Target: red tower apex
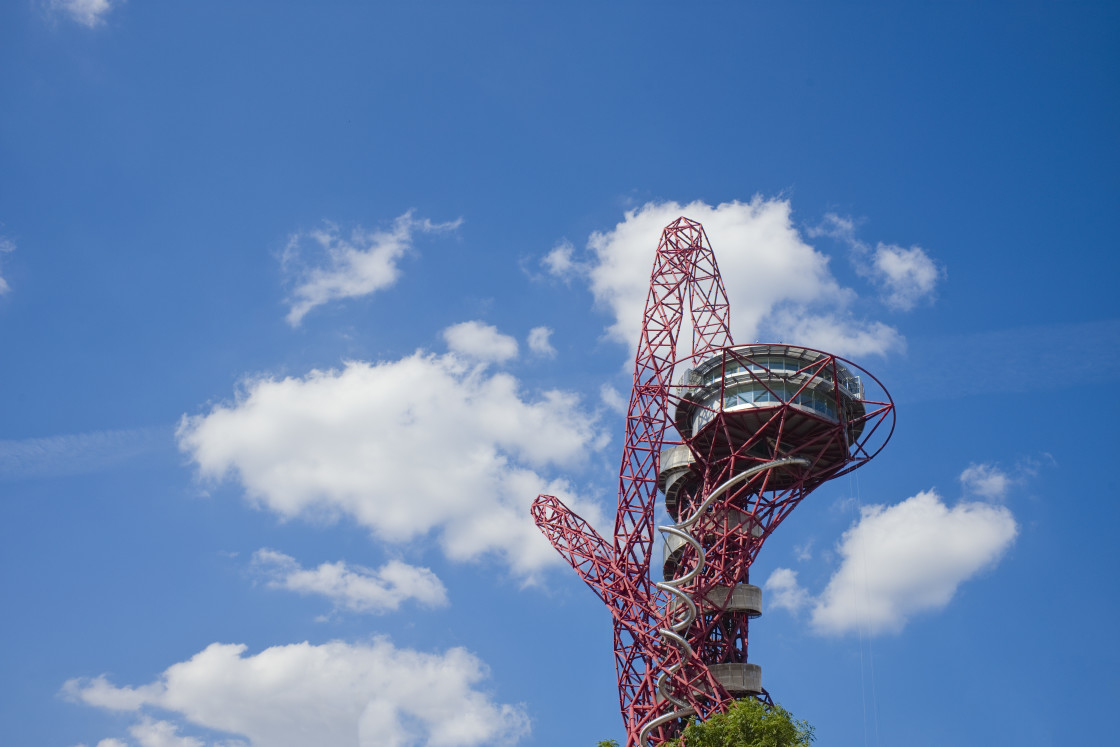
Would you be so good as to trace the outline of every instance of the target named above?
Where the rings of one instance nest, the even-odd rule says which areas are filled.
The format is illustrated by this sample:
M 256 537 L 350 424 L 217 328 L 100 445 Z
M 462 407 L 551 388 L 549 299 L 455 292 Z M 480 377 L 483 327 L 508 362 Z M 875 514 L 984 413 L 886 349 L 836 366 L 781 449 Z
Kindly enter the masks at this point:
M 893 433 L 895 408 L 879 381 L 850 362 L 820 351 L 784 344 L 734 345 L 730 339 L 726 293 L 710 246 L 700 224 L 682 217 L 665 228 L 656 255 L 636 359 L 619 482 L 619 499 L 613 544 L 551 496 L 539 496 L 531 509 L 537 525 L 612 612 L 621 709 L 629 746 L 660 744 L 677 734 L 688 719 L 723 711 L 735 697 L 754 696 L 769 702 L 758 666 L 747 661 L 748 622 L 761 614 L 761 589 L 749 583 L 749 569 L 766 538 L 813 488 L 872 459 Z M 660 489 L 674 524 L 658 528 L 666 540 L 660 583 L 651 579 L 655 502 Z M 691 354 L 677 358 L 677 342 L 687 301 L 692 331 Z M 678 362 L 684 370 L 674 385 L 671 380 Z M 681 440 L 665 440 L 671 424 Z

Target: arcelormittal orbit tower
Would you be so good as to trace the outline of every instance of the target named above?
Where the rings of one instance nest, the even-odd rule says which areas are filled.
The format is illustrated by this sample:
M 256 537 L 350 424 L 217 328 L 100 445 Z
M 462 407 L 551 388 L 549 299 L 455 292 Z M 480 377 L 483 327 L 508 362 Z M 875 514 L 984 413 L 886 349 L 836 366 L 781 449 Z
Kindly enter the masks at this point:
M 867 462 L 881 450 L 893 431 L 894 411 L 890 397 L 874 377 L 850 363 L 825 352 L 787 344 L 734 345 L 730 336 L 728 301 L 712 250 L 700 223 L 681 217 L 666 227 L 659 243 L 650 282 L 627 417 L 613 542 L 605 539 L 553 496 L 538 496 L 531 509 L 537 526 L 612 612 L 620 702 L 629 747 L 658 745 L 678 734 L 688 720 L 707 717 L 726 708 L 736 698 L 751 696 L 770 702 L 758 665 L 748 661 L 748 623 L 761 614 L 761 588 L 749 583 L 749 569 L 767 537 L 814 488 Z M 663 582 L 650 577 L 656 528 L 664 535 Z M 689 355 L 678 357 L 677 342 L 687 310 L 692 336 Z M 673 524 L 654 527 L 655 502 L 660 491 Z M 680 439 L 666 438 L 672 426 Z

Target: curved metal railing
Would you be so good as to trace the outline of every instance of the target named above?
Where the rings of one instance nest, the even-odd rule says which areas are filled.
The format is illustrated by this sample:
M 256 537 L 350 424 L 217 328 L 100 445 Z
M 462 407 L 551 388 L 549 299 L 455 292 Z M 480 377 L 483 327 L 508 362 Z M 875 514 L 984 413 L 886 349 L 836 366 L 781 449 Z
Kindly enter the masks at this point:
M 695 714 L 695 709 L 668 692 L 668 679 L 677 672 L 693 651 L 684 635 L 698 614 L 697 606 L 691 597 L 678 588 L 688 583 L 702 571 L 706 562 L 706 554 L 701 545 L 688 531 L 717 498 L 740 483 L 761 472 L 777 468 L 798 465 L 806 468 L 810 463 L 808 459 L 801 457 L 789 457 L 754 466 L 734 476 L 715 488 L 687 519 L 676 524 L 657 527 L 664 534 L 676 536 L 695 549 L 699 560 L 694 568 L 680 577 L 654 584 L 658 588 L 681 602 L 679 619 L 674 622 L 673 618 L 678 616 L 676 611 L 668 613 L 670 626 L 658 630 L 662 638 L 678 648 L 682 654 L 678 663 L 663 669 L 656 682 L 657 691 L 667 700 L 679 708 L 651 721 L 640 731 L 639 744 L 643 747 L 649 747 L 648 739 L 651 732 L 663 724 L 676 719 Z

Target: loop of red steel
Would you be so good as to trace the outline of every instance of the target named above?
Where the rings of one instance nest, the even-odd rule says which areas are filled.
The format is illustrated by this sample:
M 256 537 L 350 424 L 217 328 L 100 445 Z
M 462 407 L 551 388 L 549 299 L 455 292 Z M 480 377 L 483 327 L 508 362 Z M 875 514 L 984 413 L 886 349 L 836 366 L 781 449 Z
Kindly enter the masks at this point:
M 682 216 L 665 228 L 656 253 L 636 358 L 619 479 L 619 497 L 612 543 L 553 496 L 539 495 L 531 510 L 536 525 L 612 613 L 620 708 L 627 733 L 627 747 L 636 747 L 644 726 L 680 707 L 657 695 L 657 677 L 667 670 L 670 689 L 700 719 L 724 710 L 733 699 L 712 674 L 710 664 L 746 661 L 747 616 L 717 607 L 698 617 L 686 634 L 687 647 L 666 645 L 659 630 L 672 624 L 665 593 L 655 588 L 650 575 L 659 461 L 676 401 L 672 380 L 685 303 L 689 307 L 692 336 L 689 356 L 682 361 L 692 364 L 731 346 L 728 300 L 715 258 L 702 225 Z M 765 432 L 773 442 L 770 458 L 804 456 L 810 465 L 775 486 L 769 471 L 758 473 L 716 502 L 725 511 L 708 511 L 707 517 L 727 516 L 726 508 L 748 516 L 756 532 L 743 532 L 741 527 L 705 517 L 695 529 L 705 540 L 706 568 L 686 589 L 694 600 L 708 599 L 719 588 L 749 581 L 749 568 L 766 538 L 816 485 L 864 464 L 880 450 L 893 431 L 893 405 L 883 389 L 882 401 L 864 401 L 873 407 L 862 416 L 862 437 L 849 445 L 847 423 L 840 422 L 801 443 L 783 444 L 789 403 L 778 403 L 756 436 L 735 445 L 732 457 L 716 453 L 714 438 L 706 449 L 689 440 L 697 474 L 703 476 L 698 502 L 750 461 L 766 461 L 757 455 Z M 651 730 L 651 742 L 659 744 L 676 735 L 680 725 L 670 721 Z M 720 412 L 705 429 L 726 428 Z M 816 373 L 839 360 L 826 354 Z M 832 462 L 840 444 L 846 457 L 841 465 Z M 877 448 L 864 446 L 876 434 Z M 885 436 L 879 429 L 890 418 Z M 770 703 L 765 690 L 758 696 Z

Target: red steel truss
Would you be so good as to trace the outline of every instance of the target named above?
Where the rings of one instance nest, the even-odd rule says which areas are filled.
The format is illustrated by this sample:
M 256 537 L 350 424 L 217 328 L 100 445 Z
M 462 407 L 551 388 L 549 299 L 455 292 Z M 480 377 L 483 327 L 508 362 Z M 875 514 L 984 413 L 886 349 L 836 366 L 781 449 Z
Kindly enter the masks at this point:
M 732 345 L 727 297 L 711 247 L 700 223 L 681 217 L 665 228 L 656 252 L 636 359 L 619 480 L 619 498 L 612 544 L 553 496 L 539 495 L 531 509 L 536 525 L 612 612 L 620 704 L 629 747 L 660 744 L 677 734 L 689 718 L 706 718 L 746 693 L 770 702 L 765 689 L 735 680 L 747 676 L 748 620 L 762 611 L 750 600 L 749 569 L 766 538 L 813 488 L 870 460 L 894 431 L 893 404 L 876 379 L 850 363 L 819 351 L 784 345 Z M 667 580 L 655 583 L 649 573 L 654 544 L 654 509 L 659 487 L 665 491 L 668 511 L 678 523 L 662 529 L 672 549 L 660 570 Z M 677 345 L 687 300 L 691 333 L 690 355 L 677 359 Z M 878 386 L 878 396 L 866 398 L 863 378 Z M 679 382 L 671 381 L 677 362 L 689 368 Z M 672 424 L 681 440 L 665 439 Z

